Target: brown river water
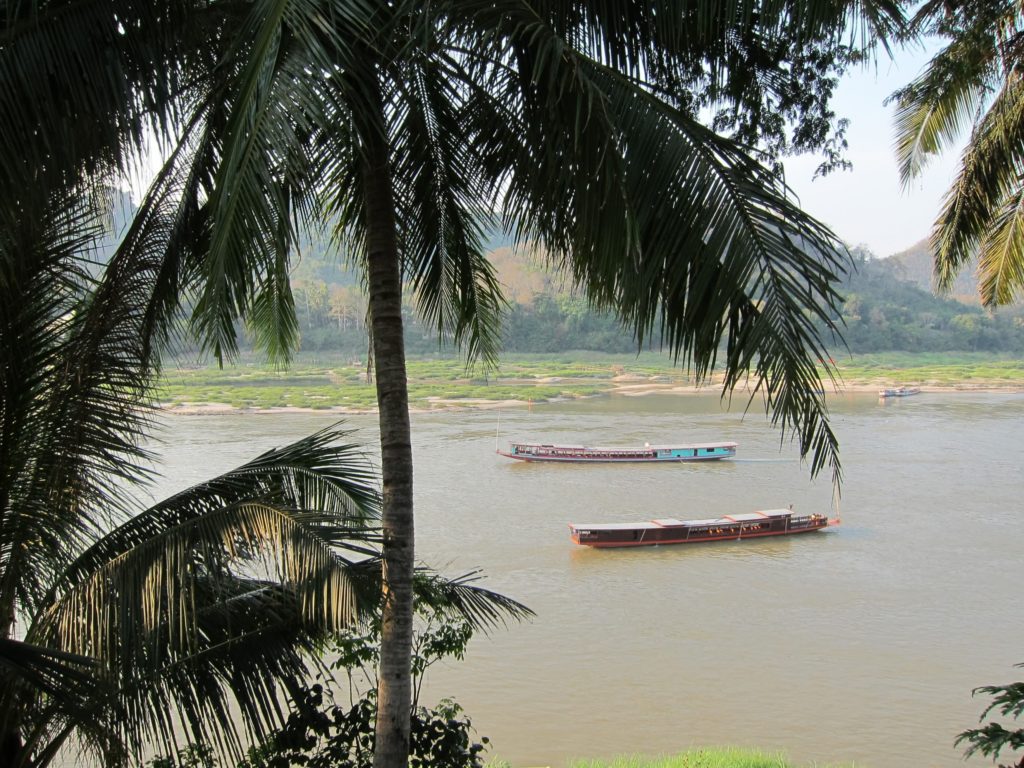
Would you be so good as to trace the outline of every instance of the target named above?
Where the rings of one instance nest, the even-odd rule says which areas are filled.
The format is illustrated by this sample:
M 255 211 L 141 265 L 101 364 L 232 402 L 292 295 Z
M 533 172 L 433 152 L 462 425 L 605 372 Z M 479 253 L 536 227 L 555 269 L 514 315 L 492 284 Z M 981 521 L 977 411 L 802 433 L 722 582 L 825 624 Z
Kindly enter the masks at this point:
M 1024 661 L 1024 614 L 1019 597 L 1024 578 L 1024 511 L 1021 463 L 1024 458 L 1024 395 L 1020 394 L 929 393 L 884 403 L 865 393 L 829 397 L 844 467 L 840 528 L 793 538 L 617 550 L 593 550 L 572 545 L 566 523 L 623 522 L 663 517 L 693 518 L 787 506 L 835 515 L 829 478 L 810 479 L 808 469 L 759 412 L 726 411 L 716 395 L 609 397 L 506 410 L 429 412 L 413 415 L 419 560 L 453 576 L 480 568 L 487 586 L 528 604 L 537 618 L 472 640 L 466 661 L 431 667 L 424 698 L 455 697 L 470 715 L 478 734 L 492 738 L 491 755 L 519 766 L 560 766 L 577 757 L 605 758 L 624 753 L 664 754 L 700 746 L 734 745 L 783 752 L 799 765 L 840 763 L 875 768 L 962 765 L 962 755 L 952 744 L 957 733 L 974 725 L 986 700 L 970 698 L 972 687 L 1023 678 L 1013 664 Z M 162 449 L 167 477 L 157 487 L 158 496 L 191 484 L 336 420 L 324 414 L 272 414 L 166 418 Z M 502 446 L 510 439 L 601 445 L 731 440 L 740 444 L 735 461 L 655 466 L 522 464 L 495 455 L 496 432 Z M 375 454 L 376 415 L 346 419 Z M 992 765 L 978 757 L 967 765 Z

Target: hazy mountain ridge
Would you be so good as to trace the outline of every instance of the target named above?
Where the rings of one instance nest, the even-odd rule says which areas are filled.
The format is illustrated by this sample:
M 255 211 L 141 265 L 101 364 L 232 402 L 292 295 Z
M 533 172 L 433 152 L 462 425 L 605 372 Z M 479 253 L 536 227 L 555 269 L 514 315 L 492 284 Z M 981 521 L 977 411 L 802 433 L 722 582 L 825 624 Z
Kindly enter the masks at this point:
M 909 248 L 891 255 L 883 260 L 890 263 L 894 276 L 916 285 L 926 291 L 935 294 L 933 257 L 927 239 L 923 239 Z M 964 269 L 958 276 L 947 297 L 972 306 L 981 303 L 978 294 L 975 270 L 973 266 Z
M 1024 305 L 989 313 L 980 308 L 972 270 L 965 270 L 949 295 L 936 296 L 932 285 L 932 258 L 925 240 L 884 259 L 861 249 L 853 249 L 854 265 L 837 288 L 844 300 L 838 320 L 847 346 L 852 352 L 901 351 L 986 351 L 1024 353 Z M 583 350 L 624 352 L 637 349 L 631 333 L 608 313 L 593 310 L 568 276 L 560 274 L 541 249 L 515 245 L 512 239 L 496 230 L 487 230 L 482 243 L 510 304 L 503 326 L 504 350 L 511 352 L 553 352 Z M 366 353 L 366 304 L 361 277 L 343 251 L 327 235 L 307 237 L 293 262 L 292 281 L 303 349 L 344 351 L 356 356 Z M 435 329 L 423 325 L 410 304 L 405 309 L 408 347 L 417 355 L 451 349 L 446 341 L 438 342 Z M 132 215 L 122 196 L 112 217 L 110 234 L 99 247 L 109 255 Z

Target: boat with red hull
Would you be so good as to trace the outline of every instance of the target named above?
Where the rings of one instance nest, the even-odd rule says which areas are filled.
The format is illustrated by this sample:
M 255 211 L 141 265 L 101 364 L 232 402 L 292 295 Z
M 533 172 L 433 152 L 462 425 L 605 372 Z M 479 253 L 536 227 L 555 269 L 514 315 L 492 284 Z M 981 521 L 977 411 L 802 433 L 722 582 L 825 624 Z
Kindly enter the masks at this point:
M 770 537 L 815 532 L 840 523 L 838 519 L 830 519 L 820 514 L 798 515 L 791 508 L 765 510 L 725 516 L 713 519 L 683 520 L 668 518 L 637 523 L 569 524 L 573 542 L 580 545 L 602 548 L 646 546 L 666 544 L 685 544 Z
M 655 463 L 716 460 L 734 457 L 736 453 L 737 443 L 725 442 L 656 446 L 648 445 L 633 447 L 590 447 L 578 445 L 561 445 L 512 442 L 508 451 L 497 451 L 501 456 L 524 461 L 569 462 L 638 462 Z

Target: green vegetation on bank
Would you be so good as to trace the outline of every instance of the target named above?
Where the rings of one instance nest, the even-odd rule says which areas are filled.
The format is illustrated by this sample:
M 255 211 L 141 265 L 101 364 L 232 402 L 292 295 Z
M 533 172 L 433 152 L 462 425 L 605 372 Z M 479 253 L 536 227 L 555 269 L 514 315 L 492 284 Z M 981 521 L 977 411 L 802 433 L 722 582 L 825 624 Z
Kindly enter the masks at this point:
M 604 394 L 621 385 L 647 384 L 686 388 L 695 385 L 692 377 L 672 364 L 669 357 L 653 353 L 624 355 L 583 352 L 569 354 L 504 357 L 497 372 L 468 371 L 458 358 L 409 360 L 410 402 L 417 408 L 456 407 L 479 400 L 495 401 L 514 400 L 539 402 Z M 214 403 L 256 409 L 293 407 L 323 410 L 332 408 L 369 409 L 376 407 L 376 391 L 366 380 L 364 361 L 303 355 L 291 369 L 282 371 L 265 365 L 247 362 L 225 367 L 172 364 L 165 369 L 159 391 L 159 401 L 167 405 Z M 889 384 L 910 384 L 951 388 L 1000 387 L 1024 387 L 1024 360 L 979 353 L 940 354 L 879 353 L 836 360 L 844 385 L 852 388 Z
M 983 310 L 969 292 L 947 297 L 933 295 L 929 282 L 930 255 L 920 258 L 909 253 L 881 260 L 860 249 L 854 251 L 851 269 L 837 286 L 843 300 L 834 319 L 840 324 L 845 344 L 836 339 L 831 346 L 835 358 L 848 349 L 857 354 L 897 351 L 944 353 L 963 351 L 1024 355 L 1024 305 L 1006 307 L 994 313 Z M 504 352 L 525 354 L 564 353 L 568 350 L 590 350 L 629 354 L 637 348 L 632 335 L 609 313 L 596 311 L 566 280 L 547 270 L 541 257 L 503 247 L 491 255 L 511 303 L 503 319 L 502 342 Z M 366 350 L 366 299 L 346 274 L 311 254 L 292 277 L 303 351 L 358 355 Z M 407 350 L 414 356 L 435 353 L 439 347 L 436 332 L 418 319 L 410 301 L 404 308 Z M 653 342 L 659 342 L 656 327 Z
M 848 385 L 886 381 L 955 388 L 996 387 L 1024 387 L 1024 359 L 980 353 L 928 354 L 894 353 L 885 353 L 858 355 L 844 361 L 837 360 L 839 370 Z
M 336 407 L 366 409 L 376 407 L 376 389 L 365 377 L 365 364 L 319 358 L 301 360 L 291 369 L 283 371 L 259 364 L 245 364 L 223 368 L 170 366 L 164 371 L 158 395 L 159 401 L 170 406 L 188 403 L 218 403 L 240 408 L 278 408 L 283 407 L 325 409 Z M 409 362 L 410 402 L 413 407 L 435 407 L 442 401 L 490 400 L 496 401 L 517 399 L 539 401 L 590 396 L 606 391 L 610 386 L 615 366 L 574 365 L 562 360 L 537 360 L 503 365 L 499 371 L 487 374 L 467 371 L 464 363 L 456 359 L 443 360 L 414 360 Z
M 715 748 L 695 750 L 672 756 L 648 757 L 632 755 L 619 757 L 611 761 L 576 761 L 571 764 L 571 768 L 795 768 L 794 764 L 781 755 L 736 748 Z

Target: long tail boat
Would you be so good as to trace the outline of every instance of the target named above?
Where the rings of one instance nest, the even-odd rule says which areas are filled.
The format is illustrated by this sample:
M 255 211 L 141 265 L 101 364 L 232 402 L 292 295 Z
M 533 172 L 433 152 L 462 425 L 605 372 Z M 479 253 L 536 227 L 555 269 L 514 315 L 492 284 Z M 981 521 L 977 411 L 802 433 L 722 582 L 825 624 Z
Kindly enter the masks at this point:
M 915 395 L 921 392 L 920 388 L 900 386 L 895 388 L 887 388 L 878 391 L 879 398 L 890 398 L 905 397 Z
M 522 443 L 512 442 L 507 451 L 496 450 L 501 456 L 526 461 L 571 462 L 643 462 L 651 463 L 718 460 L 735 457 L 737 444 L 733 442 L 723 442 L 680 445 L 623 447 L 590 447 L 579 445 L 563 445 Z
M 600 548 L 646 546 L 664 544 L 683 544 L 789 535 L 814 532 L 839 524 L 839 519 L 830 519 L 820 514 L 800 515 L 790 508 L 765 510 L 725 516 L 713 519 L 683 520 L 669 518 L 637 523 L 569 524 L 571 538 L 575 544 Z

